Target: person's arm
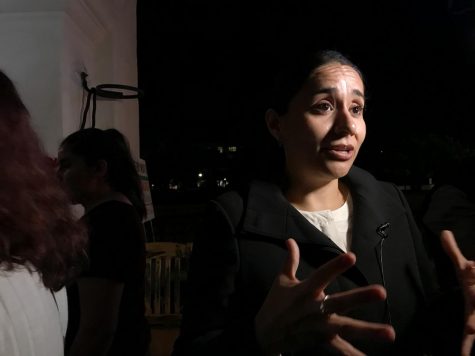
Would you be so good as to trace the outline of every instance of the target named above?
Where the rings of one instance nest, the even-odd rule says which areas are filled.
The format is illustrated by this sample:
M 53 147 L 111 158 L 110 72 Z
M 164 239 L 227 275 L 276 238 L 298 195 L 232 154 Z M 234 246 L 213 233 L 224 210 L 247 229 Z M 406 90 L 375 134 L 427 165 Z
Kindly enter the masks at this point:
M 99 356 L 106 355 L 113 339 L 117 324 L 120 304 L 123 288 L 123 284 L 115 281 L 101 278 L 80 278 L 78 282 L 79 296 L 81 312 L 79 328 L 70 350 L 69 356 Z

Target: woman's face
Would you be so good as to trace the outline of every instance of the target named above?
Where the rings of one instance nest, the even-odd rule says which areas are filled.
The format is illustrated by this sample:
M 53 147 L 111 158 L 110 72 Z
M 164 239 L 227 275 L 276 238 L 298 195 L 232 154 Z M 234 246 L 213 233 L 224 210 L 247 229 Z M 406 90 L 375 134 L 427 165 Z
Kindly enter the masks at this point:
M 361 77 L 352 67 L 335 63 L 328 63 L 315 69 L 309 79 L 290 102 L 288 112 L 284 115 L 276 119 L 274 125 L 268 123 L 271 132 L 281 143 L 285 151 L 287 168 L 291 178 L 295 175 L 299 175 L 303 178 L 330 180 L 341 177 L 346 175 L 351 167 L 365 138 L 366 128 L 363 116 L 363 109 L 365 104 L 364 87 Z
M 66 148 L 61 148 L 58 153 L 58 176 L 63 183 L 72 203 L 77 204 L 83 204 L 87 201 L 89 196 L 93 194 L 96 178 L 95 167 L 87 165 L 87 164 L 83 157 L 73 154 Z

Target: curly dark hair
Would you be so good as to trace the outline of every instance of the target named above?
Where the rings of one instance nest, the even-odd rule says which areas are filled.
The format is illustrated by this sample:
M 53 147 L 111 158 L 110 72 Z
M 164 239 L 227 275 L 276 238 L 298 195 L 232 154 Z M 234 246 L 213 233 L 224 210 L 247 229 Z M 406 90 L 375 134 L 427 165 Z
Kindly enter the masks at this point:
M 78 266 L 83 259 L 87 236 L 85 229 L 73 216 L 68 198 L 57 179 L 53 162 L 45 153 L 38 137 L 30 125 L 30 116 L 13 83 L 4 73 L 0 71 L 0 164 L 3 168 L 0 178 L 0 268 L 4 270 L 12 270 L 18 265 L 23 265 L 32 270 L 38 271 L 45 286 L 54 290 L 60 289 L 78 273 Z

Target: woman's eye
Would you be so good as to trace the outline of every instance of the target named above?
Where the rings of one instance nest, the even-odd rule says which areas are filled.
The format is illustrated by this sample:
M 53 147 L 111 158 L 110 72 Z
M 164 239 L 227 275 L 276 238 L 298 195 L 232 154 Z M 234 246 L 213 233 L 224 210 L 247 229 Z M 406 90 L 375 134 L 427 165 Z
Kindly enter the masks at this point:
M 354 114 L 357 115 L 361 115 L 363 113 L 364 107 L 359 105 L 353 107 L 349 110 Z
M 312 111 L 323 112 L 327 112 L 332 110 L 332 106 L 330 103 L 326 102 L 323 102 L 316 104 L 312 106 Z

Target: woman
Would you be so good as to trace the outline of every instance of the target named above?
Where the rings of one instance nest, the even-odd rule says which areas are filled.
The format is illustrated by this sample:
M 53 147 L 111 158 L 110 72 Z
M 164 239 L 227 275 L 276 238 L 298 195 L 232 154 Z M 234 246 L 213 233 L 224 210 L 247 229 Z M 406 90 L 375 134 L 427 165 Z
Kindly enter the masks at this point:
M 151 337 L 144 314 L 145 243 L 142 220 L 145 210 L 142 195 L 140 180 L 124 136 L 115 129 L 103 130 L 92 128 L 81 130 L 70 135 L 61 143 L 58 156 L 59 164 L 59 174 L 73 203 L 80 203 L 85 209 L 85 214 L 82 218 L 89 229 L 88 266 L 80 275 L 75 286 L 68 290 L 71 319 L 68 327 L 67 350 L 68 355 L 114 355 L 145 355 Z
M 29 115 L 11 80 L 0 71 L 0 162 L 3 169 L 0 180 L 0 355 L 19 356 L 56 356 L 63 355 L 63 339 L 66 330 L 67 316 L 66 292 L 63 286 L 73 278 L 77 272 L 78 262 L 83 256 L 86 238 L 84 229 L 76 223 L 70 210 L 68 200 L 55 177 L 54 166 L 43 150 L 39 140 L 29 123 Z
M 364 118 L 365 90 L 361 73 L 347 58 L 334 51 L 323 51 L 309 57 L 295 57 L 300 61 L 278 76 L 272 107 L 265 113 L 268 130 L 282 147 L 285 155 L 285 181 L 279 185 L 268 182 L 253 182 L 246 194 L 228 193 L 211 204 L 206 231 L 195 240 L 189 276 L 189 297 L 185 306 L 181 334 L 175 345 L 175 354 L 238 355 L 276 355 L 288 352 L 299 355 L 347 354 L 352 355 L 422 355 L 426 348 L 424 330 L 418 322 L 426 319 L 418 315 L 426 306 L 436 287 L 431 266 L 425 252 L 420 235 L 404 196 L 394 185 L 377 181 L 372 175 L 352 165 L 367 134 Z M 469 297 L 475 275 L 472 261 L 466 261 L 456 248 L 449 232 L 444 232 L 444 241 L 463 278 L 467 300 L 466 315 L 472 315 L 473 294 Z M 467 318 L 467 335 L 463 342 L 464 354 L 468 356 L 473 338 L 474 322 Z

